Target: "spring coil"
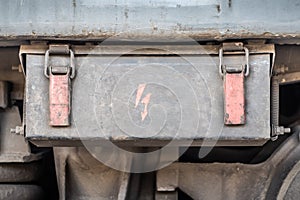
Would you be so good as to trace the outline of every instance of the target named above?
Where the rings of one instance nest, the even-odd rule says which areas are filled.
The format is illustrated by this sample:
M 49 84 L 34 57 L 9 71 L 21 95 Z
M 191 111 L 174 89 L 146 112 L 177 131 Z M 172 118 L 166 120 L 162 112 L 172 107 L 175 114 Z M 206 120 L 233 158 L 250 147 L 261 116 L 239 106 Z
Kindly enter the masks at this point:
M 279 82 L 277 77 L 272 77 L 271 84 L 271 119 L 272 127 L 278 127 L 279 125 Z

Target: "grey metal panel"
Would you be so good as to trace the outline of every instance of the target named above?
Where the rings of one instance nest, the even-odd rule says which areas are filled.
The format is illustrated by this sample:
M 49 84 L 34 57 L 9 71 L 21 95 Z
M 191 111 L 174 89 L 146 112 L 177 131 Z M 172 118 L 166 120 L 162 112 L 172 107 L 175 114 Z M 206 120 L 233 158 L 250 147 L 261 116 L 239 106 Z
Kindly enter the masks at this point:
M 126 32 L 126 35 L 135 36 L 171 35 L 175 36 L 180 34 L 190 36 L 199 39 L 209 39 L 263 37 L 261 38 L 280 37 L 299 37 L 300 31 L 300 16 L 299 12 L 300 6 L 299 0 L 244 0 L 240 1 L 234 0 L 191 0 L 187 1 L 181 0 L 148 0 L 144 1 L 130 0 L 113 1 L 107 0 L 100 1 L 94 0 L 69 0 L 63 1 L 59 0 L 47 1 L 33 0 L 29 1 L 23 0 L 1 0 L 0 5 L 0 38 L 7 38 L 23 37 L 36 38 L 104 38 L 122 32 Z
M 270 138 L 270 79 L 269 75 L 270 65 L 270 54 L 250 55 L 250 76 L 246 78 L 246 125 L 240 126 L 223 126 L 223 85 L 222 78 L 218 75 L 218 56 L 187 56 L 189 63 L 185 62 L 182 58 L 171 56 L 129 56 L 119 57 L 113 63 L 110 56 L 76 56 L 76 64 L 77 76 L 72 82 L 72 125 L 68 128 L 55 128 L 48 125 L 49 120 L 48 81 L 43 74 L 44 55 L 28 54 L 26 58 L 27 73 L 26 78 L 26 138 L 35 141 L 66 139 L 66 140 L 107 139 L 115 141 L 125 141 L 138 143 L 139 140 L 144 140 L 144 144 L 155 145 L 151 140 L 157 141 L 174 139 L 179 140 L 191 139 L 200 140 L 207 139 L 225 141 L 239 141 L 244 145 L 262 144 Z M 151 118 L 144 121 L 145 124 L 141 123 L 139 116 L 142 111 L 143 107 L 134 108 L 134 98 L 125 94 L 132 92 L 132 96 L 136 95 L 137 82 L 150 82 L 147 72 L 154 73 L 151 78 L 157 80 L 161 77 L 169 83 L 166 87 L 177 88 L 175 95 L 171 92 L 149 84 L 149 90 L 144 92 L 152 92 L 152 105 L 160 104 L 169 111 L 166 122 L 158 135 L 151 135 L 152 128 L 146 127 L 153 122 L 159 127 L 159 122 L 164 120 L 164 113 L 157 109 L 150 113 Z M 179 78 L 186 80 L 194 92 L 199 107 L 193 107 L 192 97 L 185 94 L 187 89 L 182 82 L 178 82 Z M 235 56 L 226 56 L 224 61 L 232 63 L 242 63 L 243 55 Z M 130 112 L 132 122 L 138 125 L 133 131 L 142 130 L 133 136 L 128 128 L 131 124 L 126 121 Z M 63 64 L 67 63 L 69 58 L 53 57 L 51 61 L 54 65 L 58 63 Z M 168 80 L 164 66 L 168 66 L 177 73 L 171 74 L 173 80 Z M 174 135 L 174 130 L 179 129 L 180 122 L 186 125 L 181 134 Z M 184 106 L 185 110 L 181 114 L 190 113 L 189 117 L 180 118 L 180 106 Z M 147 71 L 136 76 L 130 73 L 134 69 Z M 178 105 L 177 96 L 184 96 L 184 104 Z M 117 86 L 121 88 L 116 96 L 112 95 Z M 192 126 L 199 121 L 199 126 L 195 132 Z M 124 75 L 128 75 L 124 82 L 119 82 Z M 124 111 L 123 107 L 128 108 L 128 112 Z M 125 126 L 121 127 L 124 122 Z

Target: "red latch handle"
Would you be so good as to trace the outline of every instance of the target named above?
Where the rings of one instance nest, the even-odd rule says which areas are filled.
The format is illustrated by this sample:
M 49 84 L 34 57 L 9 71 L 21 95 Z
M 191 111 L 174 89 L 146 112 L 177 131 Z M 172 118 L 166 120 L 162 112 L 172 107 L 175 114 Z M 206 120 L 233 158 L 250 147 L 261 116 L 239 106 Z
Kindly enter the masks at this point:
M 245 89 L 244 83 L 245 79 L 249 74 L 249 50 L 245 47 L 244 47 L 242 43 L 231 43 L 226 46 L 226 50 L 229 51 L 239 51 L 237 52 L 243 51 L 245 55 L 245 64 L 236 65 L 232 66 L 227 66 L 223 64 L 223 52 L 224 50 L 222 46 L 219 50 L 219 61 L 220 59 L 219 68 L 219 72 L 223 79 L 224 83 L 224 125 L 241 125 L 245 124 L 246 119 L 245 110 Z
M 68 45 L 50 45 L 48 49 L 45 54 L 45 61 L 44 74 L 49 80 L 49 107 L 50 117 L 49 126 L 70 126 L 71 99 L 71 81 L 75 76 L 74 52 L 70 49 Z M 63 66 L 57 66 L 55 67 L 49 66 L 49 58 L 50 54 L 55 54 L 57 55 L 64 54 L 62 55 L 69 54 L 70 58 L 70 62 L 67 67 Z
M 69 126 L 70 124 L 70 79 L 69 74 L 61 75 L 54 75 L 50 72 L 49 79 L 50 83 L 49 84 L 49 99 L 50 107 L 49 105 L 50 111 L 50 120 L 49 125 L 52 126 Z
M 238 125 L 245 124 L 245 108 L 244 87 L 244 74 L 243 72 L 241 73 L 225 73 L 224 80 L 224 121 L 225 125 Z

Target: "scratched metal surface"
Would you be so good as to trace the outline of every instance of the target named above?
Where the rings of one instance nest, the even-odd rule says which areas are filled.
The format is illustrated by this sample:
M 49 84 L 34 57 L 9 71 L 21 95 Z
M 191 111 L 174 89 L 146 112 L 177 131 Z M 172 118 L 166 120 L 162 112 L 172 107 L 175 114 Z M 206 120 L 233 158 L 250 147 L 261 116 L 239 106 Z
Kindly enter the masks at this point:
M 167 141 L 174 138 L 178 140 L 194 139 L 198 141 L 205 139 L 224 141 L 233 141 L 237 144 L 244 145 L 261 145 L 270 138 L 270 80 L 269 76 L 270 54 L 250 55 L 250 75 L 245 79 L 246 95 L 246 124 L 241 126 L 223 126 L 224 122 L 223 82 L 218 73 L 218 56 L 188 56 L 184 58 L 171 56 L 124 56 L 114 60 L 109 56 L 76 56 L 76 66 L 77 74 L 72 83 L 72 102 L 71 127 L 49 127 L 49 103 L 48 94 L 49 81 L 43 74 L 44 55 L 29 54 L 26 58 L 27 65 L 26 86 L 26 137 L 42 145 L 56 145 L 50 142 L 42 143 L 42 141 L 86 140 L 109 139 L 115 141 L 129 142 L 134 140 L 134 145 L 151 145 L 160 145 L 159 141 Z M 240 56 L 226 56 L 224 62 L 235 64 L 241 63 L 244 57 Z M 53 56 L 50 65 L 63 65 L 68 62 L 68 58 L 57 57 Z M 144 90 L 138 89 L 144 86 Z
M 116 0 L 118 1 L 104 0 L 100 1 L 94 0 L 51 0 L 53 1 L 27 0 L 0 0 L 0 38 L 5 39 L 12 38 L 65 38 L 76 39 L 92 38 L 103 39 L 121 32 L 125 32 L 127 36 L 164 35 L 168 35 L 175 36 L 179 34 L 190 36 L 197 39 L 250 38 L 277 38 L 291 38 L 300 36 L 300 4 L 299 0 L 245 0 L 241 1 L 237 0 L 150 0 L 143 1 L 133 0 Z

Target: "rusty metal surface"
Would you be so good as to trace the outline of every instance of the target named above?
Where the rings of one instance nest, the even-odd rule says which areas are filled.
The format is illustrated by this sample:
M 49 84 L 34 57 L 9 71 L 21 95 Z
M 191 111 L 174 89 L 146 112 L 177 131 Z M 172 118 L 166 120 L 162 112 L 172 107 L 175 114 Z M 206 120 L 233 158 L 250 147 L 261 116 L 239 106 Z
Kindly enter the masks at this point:
M 298 45 L 277 45 L 276 48 L 276 64 L 274 67 L 274 73 L 277 77 L 279 84 L 284 85 L 288 84 L 299 83 L 300 79 L 300 64 L 299 66 L 300 60 L 299 54 L 300 52 L 300 46 Z
M 0 81 L 0 108 L 6 108 L 8 105 L 8 83 L 4 81 Z
M 3 183 L 18 183 L 16 182 L 23 183 L 35 182 L 41 178 L 42 176 L 43 169 L 41 163 L 41 162 L 33 162 L 29 163 L 1 163 L 0 166 L 0 182 Z
M 0 162 L 4 163 L 9 162 L 29 162 L 35 160 L 37 160 L 41 158 L 41 154 L 31 154 L 29 146 L 23 135 L 19 135 L 11 133 L 11 129 L 17 128 L 16 127 L 16 126 L 20 126 L 22 125 L 21 118 L 18 107 L 14 106 L 12 107 L 0 112 Z
M 276 77 L 278 77 L 278 80 L 281 85 L 290 84 L 299 83 L 300 81 L 300 72 L 292 72 L 290 73 L 280 74 Z
M 208 63 L 205 56 L 196 56 L 190 55 L 189 60 L 194 68 L 178 57 L 170 56 L 127 56 L 121 57 L 109 67 L 109 74 L 102 73 L 111 58 L 107 56 L 94 56 L 76 55 L 76 70 L 77 76 L 72 83 L 72 112 L 70 128 L 52 128 L 47 124 L 49 111 L 48 104 L 48 85 L 47 80 L 43 75 L 44 54 L 27 53 L 26 57 L 27 84 L 26 91 L 27 97 L 26 101 L 27 105 L 26 113 L 27 117 L 26 137 L 37 144 L 45 146 L 57 145 L 56 140 L 63 146 L 62 140 L 68 140 L 72 141 L 93 139 L 98 140 L 108 139 L 133 145 L 155 145 L 155 142 L 148 142 L 153 140 L 158 142 L 167 141 L 174 137 L 174 133 L 166 131 L 176 129 L 179 119 L 176 113 L 176 109 L 172 111 L 172 121 L 168 121 L 167 128 L 157 135 L 150 138 L 141 131 L 138 139 L 128 135 L 120 130 L 113 120 L 110 108 L 111 100 L 110 94 L 113 86 L 117 84 L 117 80 L 125 74 L 128 70 L 142 66 L 155 64 L 171 66 L 185 77 L 185 79 L 191 81 L 191 85 L 199 99 L 199 104 L 204 105 L 200 108 L 202 113 L 209 113 L 206 109 L 210 108 L 210 103 L 206 98 L 210 96 L 216 107 L 212 108 L 217 117 L 214 121 L 215 124 L 223 124 L 223 111 L 224 103 L 222 98 L 223 90 L 223 82 L 218 73 L 218 67 L 214 64 Z M 175 140 L 195 139 L 195 145 L 200 144 L 203 138 L 222 141 L 229 141 L 237 145 L 263 145 L 270 137 L 270 93 L 270 80 L 269 73 L 271 62 L 270 54 L 264 53 L 260 54 L 258 50 L 255 55 L 250 54 L 250 74 L 245 84 L 247 91 L 246 98 L 252 100 L 247 102 L 246 110 L 248 114 L 246 126 L 228 127 L 223 127 L 220 136 L 218 131 L 205 135 L 209 120 L 202 119 L 197 131 L 188 134 L 176 135 Z M 166 93 L 153 90 L 152 92 L 145 90 L 144 94 L 152 93 L 150 103 L 162 103 L 174 107 L 176 102 L 165 99 L 153 94 L 153 92 L 164 95 Z M 245 59 L 243 55 L 228 55 L 224 55 L 224 63 L 240 64 Z M 142 107 L 134 108 L 137 100 L 133 100 L 132 109 L 133 114 L 139 116 L 136 120 L 140 120 L 143 105 L 146 101 L 143 96 L 138 104 Z M 52 62 L 61 63 L 68 63 L 68 58 L 58 57 L 53 57 Z M 97 80 L 106 86 L 95 92 Z M 201 70 L 202 76 L 206 78 L 206 84 L 198 74 L 197 70 Z M 211 58 L 214 63 L 218 63 L 218 59 L 214 54 Z M 98 127 L 95 117 L 99 117 L 102 126 Z M 161 68 L 157 68 L 157 76 L 160 77 Z M 150 117 L 146 117 L 144 121 L 135 123 L 146 123 Z M 209 96 L 206 89 L 208 85 L 211 92 Z M 159 116 L 156 120 L 161 121 L 163 116 Z M 138 88 L 138 84 L 129 87 Z M 101 55 L 101 51 L 93 53 Z M 95 97 L 97 100 L 95 113 Z M 110 77 L 105 78 L 106 74 Z M 96 78 L 102 76 L 102 79 Z M 183 120 L 191 120 L 187 118 Z
M 55 147 L 54 150 L 56 170 L 59 192 L 60 196 L 59 199 L 64 200 L 70 199 L 74 200 L 78 199 L 101 199 L 106 200 L 112 199 L 121 200 L 125 200 L 126 196 L 129 179 L 129 174 L 115 170 L 106 166 L 97 160 L 83 147 L 76 148 L 76 147 L 71 148 L 65 147 Z
M 224 76 L 224 107 L 224 123 L 227 125 L 240 125 L 245 124 L 246 119 L 245 112 L 245 102 L 244 83 L 245 77 L 244 73 L 226 73 Z
M 8 97 L 11 99 L 16 100 L 22 100 L 24 96 L 24 85 L 25 79 L 23 74 L 19 71 L 19 67 L 20 61 L 18 58 L 18 54 L 19 48 L 15 47 L 6 47 L 4 48 L 0 48 L 0 61 L 1 59 L 0 68 L 0 80 L 3 81 L 10 83 L 11 89 L 10 93 Z
M 175 163 L 157 172 L 157 190 L 161 195 L 165 194 L 167 200 L 168 194 L 173 191 L 181 190 L 193 199 L 250 199 L 294 199 L 291 197 L 299 197 L 300 193 L 298 180 L 300 175 L 300 158 L 299 153 L 300 149 L 299 140 L 299 127 L 291 137 L 286 140 L 272 155 L 269 159 L 262 163 L 256 164 L 226 163 Z
M 121 45 L 112 45 L 103 44 L 99 45 L 72 45 L 72 50 L 74 51 L 74 55 L 100 55 L 120 55 L 125 52 L 129 55 L 174 55 L 174 53 L 181 55 L 201 55 L 203 54 L 218 55 L 220 46 L 218 45 L 202 45 L 200 49 L 198 45 L 174 45 L 176 44 L 168 45 L 164 45 L 162 50 L 162 45 L 153 45 L 151 44 L 148 48 L 146 44 L 144 47 L 147 48 L 139 48 L 142 47 L 133 44 Z M 49 46 L 44 44 L 35 44 L 33 45 L 21 45 L 19 52 L 19 58 L 21 65 L 24 74 L 26 74 L 26 67 L 25 58 L 27 54 L 31 54 L 44 55 L 49 48 Z M 275 58 L 275 48 L 274 44 L 249 44 L 244 46 L 253 54 L 257 53 L 260 54 L 265 53 L 272 54 L 273 58 Z M 224 54 L 237 54 L 234 52 L 224 52 Z
M 1 199 L 12 200 L 19 199 L 28 200 L 39 199 L 43 199 L 45 198 L 42 188 L 36 185 L 16 184 L 0 184 L 0 197 Z
M 35 38 L 67 39 L 88 39 L 99 38 L 103 39 L 115 34 L 122 32 L 127 32 L 128 37 L 164 35 L 169 35 L 173 37 L 177 35 L 187 35 L 199 39 L 251 38 L 290 38 L 299 37 L 300 24 L 299 7 L 300 6 L 298 0 L 290 0 L 286 1 L 276 0 L 269 0 L 265 1 L 255 0 L 238 1 L 232 0 L 209 0 L 199 1 L 195 0 L 187 1 L 172 0 L 138 1 L 134 0 L 113 2 L 109 0 L 101 1 L 94 0 L 40 1 L 36 0 L 32 1 L 22 1 L 14 0 L 8 1 L 2 0 L 0 4 L 0 37 L 3 39 L 26 38 L 37 39 Z
M 288 73 L 299 72 L 300 65 L 299 67 L 300 59 L 299 55 L 300 53 L 300 48 L 299 43 L 296 45 L 276 45 L 276 63 L 275 70 L 276 74 L 281 74 Z
M 168 45 L 164 44 L 160 45 L 150 44 L 147 46 L 146 44 L 142 46 L 128 43 L 123 45 L 111 45 L 107 44 L 95 45 L 72 45 L 72 49 L 75 55 L 84 55 L 89 54 L 94 55 L 119 55 L 125 52 L 129 55 L 171 55 L 175 53 L 182 55 L 200 55 L 205 53 L 210 54 L 218 54 L 220 46 L 218 45 L 202 45 L 200 49 L 198 45 L 186 45 L 170 44 Z M 21 59 L 23 54 L 45 54 L 49 47 L 48 45 L 35 44 L 31 45 L 21 45 L 19 53 Z M 255 53 L 274 53 L 275 49 L 274 44 L 245 44 L 244 46 L 248 48 L 250 53 L 254 54 Z M 227 51 L 223 54 L 235 54 L 235 52 L 229 52 Z

